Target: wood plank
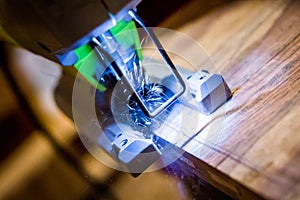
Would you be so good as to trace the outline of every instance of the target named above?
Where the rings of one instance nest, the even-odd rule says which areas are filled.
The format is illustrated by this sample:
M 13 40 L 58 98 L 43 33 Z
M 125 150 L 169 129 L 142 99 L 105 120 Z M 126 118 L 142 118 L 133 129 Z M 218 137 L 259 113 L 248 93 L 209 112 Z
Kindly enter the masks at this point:
M 190 36 L 206 49 L 217 66 L 217 70 L 224 76 L 228 84 L 235 92 L 232 99 L 224 105 L 223 110 L 216 113 L 205 129 L 197 135 L 187 144 L 179 146 L 200 160 L 191 159 L 196 169 L 206 176 L 209 182 L 236 198 L 244 198 L 241 185 L 266 198 L 278 199 L 287 198 L 299 198 L 300 166 L 300 113 L 300 8 L 300 1 L 291 1 L 280 0 L 276 1 L 239 1 L 230 3 L 206 15 L 191 22 L 178 30 Z M 215 169 L 205 173 L 205 164 Z M 180 16 L 180 12 L 188 12 L 184 9 L 175 14 Z M 206 60 L 198 64 L 205 66 Z M 208 137 L 201 137 L 207 132 Z M 222 178 L 219 172 L 223 173 Z M 236 181 L 233 185 L 232 180 Z

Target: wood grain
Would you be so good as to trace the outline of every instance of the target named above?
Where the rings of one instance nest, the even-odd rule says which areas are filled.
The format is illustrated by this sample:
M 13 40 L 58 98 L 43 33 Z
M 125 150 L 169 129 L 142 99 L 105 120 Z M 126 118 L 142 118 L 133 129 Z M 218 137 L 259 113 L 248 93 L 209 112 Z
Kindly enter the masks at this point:
M 205 48 L 215 63 L 218 71 L 224 76 L 229 86 L 235 91 L 232 99 L 224 105 L 224 109 L 214 114 L 213 118 L 202 132 L 192 138 L 189 143 L 179 146 L 195 157 L 190 158 L 194 168 L 212 184 L 235 198 L 244 198 L 249 197 L 248 188 L 264 198 L 277 199 L 296 199 L 300 198 L 300 82 L 300 1 L 293 1 L 279 0 L 275 1 L 240 1 L 229 3 L 189 23 L 178 30 L 190 36 Z M 176 20 L 181 13 L 189 11 L 183 9 L 173 16 Z M 205 131 L 209 136 L 205 138 L 201 137 Z M 165 24 L 166 27 L 172 20 L 172 16 Z M 198 64 L 205 66 L 206 60 Z

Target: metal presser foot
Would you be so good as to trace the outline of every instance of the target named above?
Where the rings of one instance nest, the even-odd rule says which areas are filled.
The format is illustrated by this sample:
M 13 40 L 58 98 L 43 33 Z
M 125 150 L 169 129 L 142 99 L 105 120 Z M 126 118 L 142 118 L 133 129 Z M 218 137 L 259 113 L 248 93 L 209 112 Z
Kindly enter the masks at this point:
M 231 92 L 221 75 L 215 74 L 210 74 L 206 71 L 191 72 L 191 71 L 179 68 L 187 85 L 187 91 L 159 114 L 155 117 L 148 117 L 139 106 L 135 96 L 128 89 L 127 83 L 121 80 L 117 81 L 113 74 L 108 71 L 103 75 L 108 74 L 104 83 L 107 88 L 114 88 L 104 93 L 98 92 L 96 96 L 98 115 L 98 119 L 103 129 L 105 134 L 99 137 L 98 143 L 108 152 L 122 165 L 124 170 L 130 172 L 136 176 L 144 171 L 159 160 L 161 157 L 170 156 L 171 152 L 167 152 L 172 148 L 175 149 L 174 145 L 158 137 L 157 132 L 175 135 L 180 128 L 182 119 L 180 119 L 181 107 L 184 106 L 198 110 L 204 114 L 211 114 L 231 97 Z M 173 96 L 171 84 L 168 88 L 164 86 L 171 82 L 172 76 L 165 76 L 161 81 L 163 86 L 157 83 L 150 83 L 146 84 L 140 94 L 147 100 L 146 104 L 151 107 L 163 104 L 168 98 Z M 152 65 L 145 70 L 151 75 L 150 79 L 155 80 L 158 69 L 160 76 L 167 70 Z M 104 142 L 104 137 L 109 138 L 110 143 Z M 110 99 L 106 98 L 109 92 Z

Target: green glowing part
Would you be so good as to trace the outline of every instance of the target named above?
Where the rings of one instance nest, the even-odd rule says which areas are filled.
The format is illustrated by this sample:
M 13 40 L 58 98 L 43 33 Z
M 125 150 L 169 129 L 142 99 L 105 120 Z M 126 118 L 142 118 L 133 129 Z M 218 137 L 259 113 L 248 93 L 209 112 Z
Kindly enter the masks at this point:
M 135 49 L 140 60 L 142 60 L 143 56 L 142 55 L 142 51 L 141 49 L 139 36 L 134 21 L 125 22 L 124 20 L 121 20 L 113 27 L 109 30 L 114 37 L 120 44 L 125 49 Z
M 103 85 L 99 83 L 96 77 L 96 73 L 104 72 L 103 66 L 99 65 L 98 59 L 89 44 L 86 44 L 76 49 L 75 52 L 79 60 L 73 65 L 78 71 L 78 72 L 94 86 L 100 91 L 106 91 L 106 89 Z M 142 54 L 139 37 L 134 21 L 130 21 L 128 22 L 121 20 L 113 27 L 109 30 L 119 44 L 126 50 L 131 49 L 135 50 L 140 60 L 142 60 Z
M 87 44 L 76 49 L 75 52 L 78 58 L 78 60 L 74 65 L 74 66 L 82 76 L 86 79 L 94 86 L 100 91 L 106 91 L 106 88 L 101 84 L 98 81 L 95 77 L 96 71 L 98 70 L 97 68 L 99 64 L 96 56 L 92 50 L 92 48 Z

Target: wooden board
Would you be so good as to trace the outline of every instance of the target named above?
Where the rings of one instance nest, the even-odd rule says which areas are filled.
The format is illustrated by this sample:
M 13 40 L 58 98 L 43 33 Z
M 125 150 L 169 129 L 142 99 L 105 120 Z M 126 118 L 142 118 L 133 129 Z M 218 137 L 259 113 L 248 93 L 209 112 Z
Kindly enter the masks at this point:
M 187 22 L 186 25 L 177 29 L 191 37 L 204 47 L 215 63 L 218 71 L 223 75 L 234 93 L 232 99 L 225 104 L 221 110 L 214 114 L 212 119 L 206 124 L 204 129 L 198 134 L 191 136 L 187 143 L 177 145 L 191 155 L 187 155 L 188 161 L 183 159 L 182 162 L 195 169 L 195 173 L 226 193 L 236 198 L 259 197 L 250 193 L 252 191 L 264 198 L 279 199 L 300 199 L 300 66 L 300 1 L 276 0 L 278 1 L 239 1 L 228 3 L 192 21 Z M 178 20 L 184 20 L 190 11 L 198 8 L 192 5 L 182 9 L 169 18 L 162 26 L 171 27 Z M 174 41 L 179 45 L 181 41 Z M 206 132 L 208 136 L 202 137 Z M 185 47 L 184 51 L 188 51 Z

